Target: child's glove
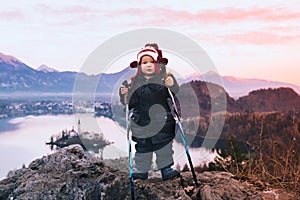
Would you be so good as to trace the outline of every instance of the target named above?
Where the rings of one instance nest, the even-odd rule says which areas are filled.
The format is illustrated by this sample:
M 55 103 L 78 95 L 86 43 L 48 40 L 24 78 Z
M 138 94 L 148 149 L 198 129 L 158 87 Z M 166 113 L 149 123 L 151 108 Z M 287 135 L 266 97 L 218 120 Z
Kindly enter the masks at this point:
M 128 87 L 127 87 L 123 85 L 120 87 L 120 92 L 123 96 L 124 95 L 128 94 Z
M 168 76 L 165 80 L 165 85 L 168 87 L 170 87 L 174 85 L 174 79 L 170 76 Z

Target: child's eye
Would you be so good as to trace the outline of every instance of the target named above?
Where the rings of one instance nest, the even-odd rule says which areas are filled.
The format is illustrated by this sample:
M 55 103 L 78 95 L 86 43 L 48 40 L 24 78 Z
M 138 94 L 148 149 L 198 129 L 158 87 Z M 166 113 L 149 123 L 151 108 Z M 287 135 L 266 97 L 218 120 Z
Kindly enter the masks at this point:
M 142 62 L 142 64 L 147 64 L 147 62 Z

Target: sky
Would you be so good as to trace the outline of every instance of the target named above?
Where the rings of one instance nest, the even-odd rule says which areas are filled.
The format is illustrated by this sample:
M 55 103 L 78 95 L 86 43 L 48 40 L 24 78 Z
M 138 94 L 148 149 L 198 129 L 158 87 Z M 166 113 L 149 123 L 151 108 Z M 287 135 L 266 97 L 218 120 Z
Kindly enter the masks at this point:
M 24 62 L 31 67 L 36 68 L 43 64 L 60 71 L 80 71 L 81 67 L 89 55 L 100 45 L 114 36 L 132 30 L 151 27 L 168 29 L 184 35 L 193 40 L 203 48 L 214 63 L 219 73 L 223 75 L 245 78 L 263 79 L 290 83 L 300 86 L 300 55 L 300 6 L 299 1 L 274 1 L 269 0 L 261 1 L 165 1 L 158 2 L 141 0 L 137 1 L 128 0 L 122 1 L 87 0 L 85 1 L 73 0 L 60 1 L 56 0 L 46 0 L 42 1 L 32 0 L 23 1 L 14 0 L 6 1 L 2 0 L 0 10 L 0 52 L 14 56 Z

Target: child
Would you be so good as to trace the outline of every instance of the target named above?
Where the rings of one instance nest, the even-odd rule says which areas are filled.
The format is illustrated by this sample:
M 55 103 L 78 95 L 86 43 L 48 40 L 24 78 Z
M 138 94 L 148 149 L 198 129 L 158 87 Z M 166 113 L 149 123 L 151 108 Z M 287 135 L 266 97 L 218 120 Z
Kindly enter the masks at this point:
M 175 136 L 175 122 L 168 104 L 168 99 L 170 96 L 168 89 L 169 88 L 174 94 L 178 92 L 179 87 L 177 82 L 172 74 L 167 74 L 165 70 L 161 70 L 167 63 L 167 59 L 162 57 L 162 53 L 156 44 L 146 44 L 144 48 L 137 54 L 137 61 L 131 63 L 131 67 L 137 67 L 138 69 L 136 75 L 131 78 L 131 82 L 129 86 L 122 85 L 120 89 L 120 99 L 123 104 L 125 104 L 125 97 L 129 102 L 129 108 L 132 112 L 131 121 L 132 140 L 136 142 L 135 148 L 136 152 L 134 160 L 135 162 L 135 169 L 133 175 L 134 179 L 140 179 L 144 180 L 148 178 L 148 172 L 151 168 L 153 152 L 156 152 L 156 163 L 161 172 L 163 181 L 180 176 L 180 173 L 170 167 L 174 164 L 173 159 L 173 154 L 172 143 Z

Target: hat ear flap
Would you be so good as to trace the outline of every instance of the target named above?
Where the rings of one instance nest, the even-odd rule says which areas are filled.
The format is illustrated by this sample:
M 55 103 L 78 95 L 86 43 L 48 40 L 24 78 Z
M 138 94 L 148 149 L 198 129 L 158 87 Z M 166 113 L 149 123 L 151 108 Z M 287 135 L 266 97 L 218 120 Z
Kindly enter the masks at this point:
M 130 63 L 130 67 L 133 68 L 137 68 L 138 66 L 138 62 L 136 61 L 134 61 Z
M 157 48 L 156 51 L 157 51 L 159 56 L 162 57 L 162 51 L 161 50 Z
M 168 63 L 168 59 L 166 58 L 162 58 L 161 62 L 165 65 L 169 64 Z

